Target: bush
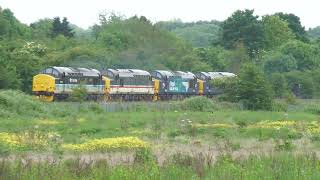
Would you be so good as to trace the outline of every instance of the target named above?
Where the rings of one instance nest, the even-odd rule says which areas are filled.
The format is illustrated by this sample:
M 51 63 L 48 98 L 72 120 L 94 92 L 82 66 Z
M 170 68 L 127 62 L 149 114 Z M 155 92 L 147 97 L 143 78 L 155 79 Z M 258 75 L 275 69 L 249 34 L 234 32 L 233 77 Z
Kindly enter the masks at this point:
M 180 104 L 181 109 L 191 111 L 200 111 L 202 112 L 215 110 L 216 108 L 212 100 L 209 99 L 205 97 L 201 96 L 196 96 L 198 97 L 193 97 L 183 100 Z
M 237 87 L 237 91 L 240 102 L 242 102 L 245 108 L 249 110 L 271 110 L 272 106 L 272 96 L 271 89 L 265 79 L 263 74 L 255 65 L 251 64 L 248 64 L 243 66 L 239 75 L 239 82 Z
M 278 151 L 290 151 L 294 149 L 294 147 L 293 143 L 289 140 L 285 140 L 281 141 L 277 141 L 275 146 L 275 150 Z
M 80 103 L 86 100 L 88 95 L 87 89 L 85 88 L 83 84 L 81 84 L 77 87 L 72 89 L 74 90 L 72 92 L 70 98 L 71 101 L 80 102 Z
M 46 109 L 43 102 L 37 101 L 32 98 L 32 97 L 25 94 L 19 91 L 7 90 L 3 91 L 0 91 L 0 109 L 1 109 L 0 113 L 0 117 L 10 116 L 21 115 L 25 117 L 35 116 L 39 116 L 40 114 L 44 114 L 44 115 L 48 113 L 48 109 Z
M 238 97 L 237 96 L 237 87 L 239 79 L 240 78 L 234 77 L 227 77 L 229 78 L 217 79 L 212 79 L 214 80 L 210 81 L 210 85 L 214 87 L 218 90 L 219 93 L 223 93 L 218 97 L 220 101 L 224 101 L 237 102 Z
M 288 85 L 287 83 L 284 75 L 279 73 L 274 73 L 269 77 L 269 81 L 273 90 L 275 98 L 283 98 L 287 93 L 288 95 Z
M 150 149 L 148 148 L 141 148 L 137 150 L 134 157 L 134 162 L 137 163 L 151 163 L 155 162 L 156 158 L 152 153 Z

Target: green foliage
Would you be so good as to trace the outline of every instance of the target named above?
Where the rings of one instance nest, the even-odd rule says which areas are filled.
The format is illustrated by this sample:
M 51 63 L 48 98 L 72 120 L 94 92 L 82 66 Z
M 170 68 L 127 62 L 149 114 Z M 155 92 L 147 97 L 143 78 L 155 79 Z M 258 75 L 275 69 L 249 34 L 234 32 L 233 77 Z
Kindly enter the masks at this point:
M 297 70 L 297 62 L 295 58 L 291 55 L 282 54 L 282 53 L 277 52 L 275 53 L 270 53 L 266 55 L 265 54 L 264 65 L 264 71 L 269 74 L 269 73 L 273 73 L 277 72 L 279 73 L 288 72 L 292 71 Z
M 305 73 L 297 71 L 293 71 L 285 74 L 288 84 L 289 88 L 296 96 L 304 98 L 312 98 L 317 90 L 315 89 L 315 85 L 313 77 L 308 73 Z
M 219 96 L 219 100 L 225 101 L 236 102 L 238 101 L 238 96 L 237 91 L 238 93 L 238 88 L 239 78 L 235 77 L 229 77 L 231 78 L 215 79 L 210 82 L 211 86 L 216 88 L 219 91 L 223 92 L 223 94 Z
M 277 141 L 275 148 L 275 150 L 280 151 L 290 151 L 294 149 L 294 146 L 290 140 L 284 140 L 282 141 Z
M 150 149 L 148 148 L 140 148 L 142 149 L 138 149 L 135 153 L 134 160 L 135 163 L 139 164 L 143 163 L 141 164 L 148 163 L 154 163 L 154 162 L 156 158 L 152 153 Z
M 273 93 L 276 98 L 281 98 L 286 97 L 284 96 L 288 94 L 288 85 L 286 79 L 284 75 L 279 73 L 274 73 L 269 77 L 269 81 L 273 90 L 274 93 Z
M 72 31 L 74 30 L 72 30 L 66 17 L 63 18 L 62 22 L 61 22 L 59 17 L 55 17 L 53 20 L 52 24 L 51 35 L 52 37 L 56 37 L 60 34 L 66 37 L 73 37 L 74 33 Z
M 32 116 L 33 115 L 37 116 L 38 115 L 46 112 L 46 110 L 43 106 L 43 104 L 39 102 L 34 100 L 31 96 L 25 95 L 24 93 L 17 91 L 10 90 L 6 90 L 4 91 L 0 91 L 0 109 L 1 109 L 0 113 L 0 117 L 5 118 L 7 118 L 16 115 Z
M 201 96 L 196 96 L 198 97 L 193 97 L 183 100 L 180 105 L 182 109 L 188 110 L 191 111 L 202 111 L 200 112 L 207 111 L 211 111 L 215 110 L 215 107 L 213 101 L 205 97 Z
M 263 30 L 261 22 L 258 20 L 258 16 L 254 16 L 254 10 L 249 10 L 247 9 L 243 11 L 239 10 L 234 12 L 228 19 L 224 21 L 222 26 L 223 32 L 222 42 L 225 47 L 229 49 L 235 48 L 236 43 L 243 43 L 247 49 L 248 53 L 250 57 L 255 57 L 259 52 L 262 47 L 263 43 Z
M 8 68 L 3 64 L 0 61 L 0 75 L 1 73 L 0 80 L 0 89 L 8 89 L 10 88 L 15 89 L 20 87 L 20 80 L 19 80 L 15 71 L 15 69 Z
M 201 61 L 211 66 L 210 69 L 216 71 L 225 71 L 227 67 L 228 60 L 227 55 L 228 57 L 228 52 L 221 47 L 213 47 L 209 48 L 196 48 L 195 51 L 196 55 L 200 58 Z M 201 71 L 203 71 L 202 69 Z
M 288 26 L 288 23 L 284 20 L 282 20 L 279 16 L 273 15 L 271 16 L 264 16 L 262 21 L 263 27 L 264 40 L 265 48 L 270 49 L 276 48 L 280 46 L 286 42 L 291 40 L 294 39 L 294 35 L 291 30 Z
M 287 102 L 277 101 L 273 101 L 272 106 L 272 111 L 285 112 L 288 110 L 288 104 Z
M 218 44 L 220 43 L 221 35 L 221 29 L 220 24 L 222 23 L 215 21 L 200 21 L 188 23 L 187 22 L 185 23 L 180 20 L 175 20 L 171 21 L 163 21 L 156 23 L 156 26 L 170 31 L 174 33 L 179 37 L 186 39 L 189 42 L 195 47 L 199 47 L 204 48 L 209 47 L 213 44 Z
M 251 64 L 250 64 L 243 66 L 239 75 L 238 93 L 239 99 L 243 104 L 245 108 L 252 110 L 258 110 L 260 109 L 269 110 L 271 109 L 272 101 L 272 94 L 266 80 L 265 80 L 262 72 L 255 66 Z
M 45 39 L 50 38 L 53 24 L 53 20 L 51 19 L 45 18 L 47 19 L 41 19 L 35 22 L 30 24 L 30 26 L 32 30 L 32 35 L 34 39 L 43 40 L 47 40 Z
M 320 66 L 319 59 L 318 60 L 319 55 L 318 51 L 316 47 L 310 44 L 305 43 L 300 41 L 289 41 L 288 43 L 284 44 L 281 48 L 281 52 L 288 55 L 292 56 L 296 61 L 297 67 L 298 70 L 302 71 L 311 70 L 319 67 Z
M 312 40 L 320 38 L 320 26 L 317 26 L 317 27 L 310 29 L 309 29 L 307 33 L 308 35 Z
M 320 83 L 319 78 L 320 58 L 320 41 L 309 42 L 306 38 L 306 33 L 300 22 L 300 18 L 292 14 L 277 13 L 273 15 L 261 17 L 255 16 L 253 10 L 235 11 L 225 22 L 211 21 L 201 21 L 186 23 L 180 20 L 164 21 L 154 24 L 144 16 L 127 17 L 114 13 L 103 12 L 99 16 L 100 22 L 86 30 L 80 28 L 68 22 L 66 18 L 41 19 L 29 25 L 21 24 L 9 9 L 0 9 L 0 88 L 19 89 L 29 93 L 31 92 L 32 77 L 42 69 L 48 66 L 69 66 L 95 68 L 100 70 L 110 68 L 136 68 L 148 70 L 163 69 L 190 71 L 196 72 L 201 71 L 228 71 L 238 74 L 243 64 L 253 63 L 262 68 L 272 84 L 276 97 L 284 98 L 284 89 L 288 86 L 288 93 L 301 98 L 309 98 L 320 97 Z M 232 87 L 237 82 L 232 82 L 224 87 L 227 94 L 219 98 L 231 101 L 238 101 L 238 94 L 233 94 Z M 316 34 L 316 29 L 310 30 L 309 34 Z M 272 73 L 282 73 L 281 77 Z M 274 88 L 278 86 L 282 88 Z
M 12 12 L 8 9 L 1 9 L 1 6 L 0 8 L 0 39 L 10 39 L 15 40 L 13 39 L 24 37 L 24 36 L 29 38 L 30 34 L 30 32 L 26 25 L 20 23 L 14 16 L 13 12 Z
M 80 102 L 80 103 L 86 100 L 88 95 L 87 89 L 86 89 L 82 83 L 80 83 L 79 86 L 78 86 L 74 88 L 73 89 L 73 90 L 70 96 L 70 100 L 73 101 Z
M 297 16 L 293 14 L 286 14 L 281 12 L 274 15 L 279 16 L 279 17 L 287 22 L 288 22 L 288 26 L 292 31 L 297 39 L 305 42 L 308 41 L 307 36 L 307 34 L 304 27 L 301 25 L 300 18 Z

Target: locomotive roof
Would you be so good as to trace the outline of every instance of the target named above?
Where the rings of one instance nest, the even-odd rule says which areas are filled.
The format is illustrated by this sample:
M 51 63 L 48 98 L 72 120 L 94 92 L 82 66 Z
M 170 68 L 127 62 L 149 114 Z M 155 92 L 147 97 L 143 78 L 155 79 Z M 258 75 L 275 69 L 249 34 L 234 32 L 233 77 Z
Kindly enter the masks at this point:
M 184 79 L 193 79 L 197 77 L 192 73 L 190 72 L 176 71 L 175 71 L 175 74 L 179 76 Z
M 150 73 L 146 71 L 138 69 L 108 69 L 108 71 L 110 71 L 115 75 L 119 75 L 119 77 L 133 77 L 139 75 L 150 76 Z
M 166 77 L 174 76 L 174 73 L 170 71 L 164 70 L 154 70 L 159 73 L 163 76 L 168 76 Z
M 236 75 L 232 73 L 228 72 L 200 72 L 203 74 L 208 78 L 213 79 L 221 78 L 226 77 L 235 77 Z
M 82 68 L 66 67 L 58 67 L 54 66 L 50 68 L 52 68 L 56 70 L 61 74 L 65 73 L 66 76 L 77 76 L 94 77 L 98 77 L 100 76 L 100 72 L 98 70 L 89 68 Z

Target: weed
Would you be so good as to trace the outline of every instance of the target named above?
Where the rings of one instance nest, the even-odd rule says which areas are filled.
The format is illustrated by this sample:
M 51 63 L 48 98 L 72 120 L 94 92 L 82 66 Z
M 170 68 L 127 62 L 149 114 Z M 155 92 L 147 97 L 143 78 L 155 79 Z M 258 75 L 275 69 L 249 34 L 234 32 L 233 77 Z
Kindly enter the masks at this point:
M 138 148 L 140 149 L 136 150 L 134 158 L 134 163 L 142 164 L 147 163 L 151 163 L 155 162 L 156 158 L 152 153 L 150 149 L 148 148 Z
M 294 147 L 293 143 L 289 140 L 285 139 L 286 140 L 276 140 L 275 150 L 278 151 L 290 151 L 294 149 Z

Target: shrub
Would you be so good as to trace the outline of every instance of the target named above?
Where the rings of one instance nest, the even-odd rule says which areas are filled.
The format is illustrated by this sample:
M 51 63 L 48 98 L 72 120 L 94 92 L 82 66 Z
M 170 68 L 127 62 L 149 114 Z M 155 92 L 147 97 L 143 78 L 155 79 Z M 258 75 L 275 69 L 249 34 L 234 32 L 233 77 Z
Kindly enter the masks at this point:
M 134 160 L 135 163 L 151 163 L 155 161 L 156 159 L 156 157 L 154 156 L 149 148 L 142 148 L 138 149 L 135 153 Z
M 71 101 L 80 102 L 80 103 L 86 100 L 86 99 L 88 95 L 87 89 L 85 88 L 83 84 L 81 84 L 77 87 L 73 88 L 73 90 L 71 94 L 70 99 Z
M 254 65 L 253 64 L 250 64 L 243 66 L 239 75 L 238 93 L 239 99 L 243 104 L 246 109 L 253 110 L 271 110 L 272 104 L 272 96 L 271 89 L 267 83 L 262 72 Z
M 278 140 L 276 141 L 275 150 L 280 151 L 290 151 L 294 149 L 294 146 L 290 140 L 284 140 L 280 141 Z
M 196 111 L 200 111 L 202 112 L 207 111 L 211 111 L 216 109 L 216 107 L 214 105 L 213 101 L 205 97 L 199 96 L 195 97 L 193 97 L 186 99 L 181 102 L 180 106 L 183 110 Z
M 49 109 L 46 109 L 43 102 L 37 101 L 30 96 L 27 95 L 19 91 L 7 90 L 3 91 L 0 91 L 0 107 L 1 111 L 0 112 L 3 116 L 6 114 L 12 116 L 19 115 L 23 115 L 24 117 L 37 116 L 40 114 L 44 114 L 44 115 L 48 113 Z

